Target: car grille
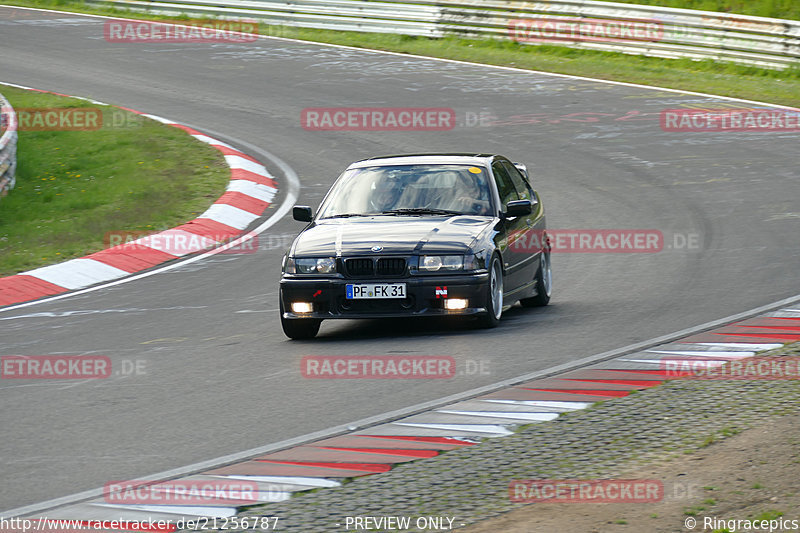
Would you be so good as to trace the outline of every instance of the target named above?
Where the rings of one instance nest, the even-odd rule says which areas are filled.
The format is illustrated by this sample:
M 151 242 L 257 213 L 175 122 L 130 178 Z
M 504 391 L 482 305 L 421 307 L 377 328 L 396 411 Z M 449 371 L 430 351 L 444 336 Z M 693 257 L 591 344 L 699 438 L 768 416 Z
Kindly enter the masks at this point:
M 406 263 L 405 259 L 399 258 L 381 258 L 377 260 L 376 274 L 384 276 L 399 276 L 404 274 Z
M 345 264 L 346 274 L 351 277 L 356 277 L 387 276 L 396 277 L 403 276 L 406 271 L 406 259 L 402 258 L 351 258 L 345 260 Z
M 374 263 L 372 259 L 347 259 L 345 262 L 347 274 L 351 276 L 372 276 L 374 273 Z

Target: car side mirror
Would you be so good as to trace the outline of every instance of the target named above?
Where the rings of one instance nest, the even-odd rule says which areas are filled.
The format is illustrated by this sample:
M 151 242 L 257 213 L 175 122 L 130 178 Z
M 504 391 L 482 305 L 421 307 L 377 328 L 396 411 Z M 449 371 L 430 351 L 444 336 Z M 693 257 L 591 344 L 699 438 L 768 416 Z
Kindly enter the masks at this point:
M 294 220 L 304 222 L 311 222 L 313 217 L 311 207 L 307 206 L 294 206 L 292 212 Z
M 532 202 L 529 200 L 516 200 L 508 203 L 504 214 L 506 218 L 511 218 L 523 216 L 528 215 L 532 213 Z

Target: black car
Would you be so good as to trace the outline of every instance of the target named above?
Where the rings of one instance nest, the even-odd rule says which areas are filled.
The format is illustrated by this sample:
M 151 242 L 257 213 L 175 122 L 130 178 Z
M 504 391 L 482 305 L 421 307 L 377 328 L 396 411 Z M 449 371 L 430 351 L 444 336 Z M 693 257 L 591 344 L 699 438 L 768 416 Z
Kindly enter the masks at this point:
M 294 206 L 293 219 L 309 223 L 293 243 L 283 261 L 280 288 L 280 308 L 282 328 L 288 337 L 296 339 L 315 337 L 323 319 L 464 315 L 475 316 L 484 328 L 498 325 L 504 306 L 519 301 L 525 308 L 549 303 L 552 284 L 549 243 L 546 236 L 544 210 L 540 199 L 530 184 L 525 167 L 496 154 L 417 154 L 379 157 L 355 162 L 338 178 L 322 202 L 315 217 L 310 207 Z

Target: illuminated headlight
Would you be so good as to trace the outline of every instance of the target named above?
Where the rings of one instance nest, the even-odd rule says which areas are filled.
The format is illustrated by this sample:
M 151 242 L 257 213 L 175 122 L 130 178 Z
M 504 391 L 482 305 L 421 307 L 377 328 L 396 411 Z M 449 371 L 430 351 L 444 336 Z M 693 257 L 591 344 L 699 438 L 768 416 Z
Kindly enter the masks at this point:
M 473 255 L 452 255 L 432 256 L 420 256 L 419 270 L 433 272 L 442 270 L 447 271 L 472 270 L 475 269 L 475 259 Z
M 448 310 L 459 310 L 466 309 L 468 305 L 468 299 L 463 299 L 453 298 L 444 300 L 444 308 Z
M 313 307 L 311 303 L 305 302 L 293 302 L 291 305 L 292 312 L 298 314 L 310 313 L 313 311 Z
M 293 274 L 328 274 L 336 272 L 336 259 L 332 257 L 326 257 L 324 258 L 288 258 L 286 265 L 286 273 Z

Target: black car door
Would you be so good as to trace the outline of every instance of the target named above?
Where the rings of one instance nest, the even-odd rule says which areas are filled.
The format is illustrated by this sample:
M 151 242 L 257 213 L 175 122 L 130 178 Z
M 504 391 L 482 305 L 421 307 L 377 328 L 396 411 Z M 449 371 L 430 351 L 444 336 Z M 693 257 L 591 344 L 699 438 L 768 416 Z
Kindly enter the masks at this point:
M 525 217 L 515 217 L 503 219 L 499 245 L 503 260 L 505 273 L 504 280 L 504 292 L 509 295 L 528 281 L 521 270 L 524 266 L 523 261 L 527 256 L 518 244 L 519 239 L 526 235 L 528 229 Z M 492 165 L 492 171 L 500 199 L 500 210 L 505 213 L 508 202 L 520 199 L 509 174 L 502 161 L 495 161 Z
M 531 214 L 521 218 L 525 223 L 524 236 L 517 240 L 517 250 L 520 254 L 520 270 L 524 273 L 522 283 L 531 282 L 536 274 L 539 263 L 538 256 L 543 244 L 545 224 L 544 218 L 539 211 L 539 206 L 535 205 Z M 527 180 L 512 163 L 503 160 L 503 165 L 506 169 L 517 192 L 520 199 L 534 200 L 535 194 Z

